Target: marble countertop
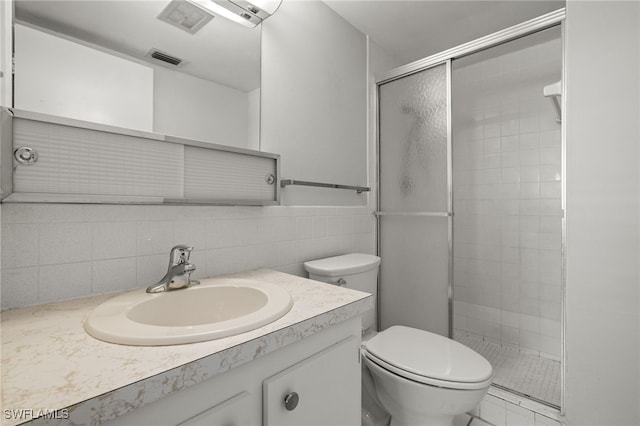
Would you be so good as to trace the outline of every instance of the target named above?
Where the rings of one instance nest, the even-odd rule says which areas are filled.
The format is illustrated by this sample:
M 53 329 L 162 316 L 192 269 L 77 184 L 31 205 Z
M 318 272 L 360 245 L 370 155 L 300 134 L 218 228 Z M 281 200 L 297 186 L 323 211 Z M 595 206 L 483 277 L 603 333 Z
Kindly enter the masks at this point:
M 11 310 L 2 313 L 1 379 L 2 425 L 9 426 L 23 423 L 39 417 L 34 423 L 40 423 L 46 419 L 48 424 L 97 424 L 111 419 L 184 388 L 202 381 L 302 339 L 331 326 L 357 316 L 373 307 L 373 298 L 368 294 L 270 270 L 254 270 L 216 278 L 243 278 L 260 280 L 282 286 L 290 293 L 294 301 L 293 308 L 285 316 L 263 327 L 234 336 L 200 343 L 150 347 L 117 345 L 100 341 L 84 332 L 83 324 L 92 309 L 116 295 L 97 296 Z

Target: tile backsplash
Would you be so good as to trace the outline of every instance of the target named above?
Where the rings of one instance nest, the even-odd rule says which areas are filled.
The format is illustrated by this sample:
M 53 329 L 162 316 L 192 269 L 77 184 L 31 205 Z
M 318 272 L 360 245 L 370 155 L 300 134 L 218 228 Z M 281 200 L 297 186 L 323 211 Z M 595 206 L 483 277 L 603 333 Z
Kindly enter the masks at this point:
M 170 248 L 176 244 L 187 244 L 195 247 L 190 260 L 198 267 L 193 277 L 201 278 L 264 267 L 304 276 L 303 262 L 312 259 L 352 252 L 375 253 L 375 221 L 371 210 L 366 207 L 301 207 L 159 206 L 46 204 L 2 204 L 2 234 L 1 307 L 5 309 L 145 287 L 158 281 L 166 271 Z

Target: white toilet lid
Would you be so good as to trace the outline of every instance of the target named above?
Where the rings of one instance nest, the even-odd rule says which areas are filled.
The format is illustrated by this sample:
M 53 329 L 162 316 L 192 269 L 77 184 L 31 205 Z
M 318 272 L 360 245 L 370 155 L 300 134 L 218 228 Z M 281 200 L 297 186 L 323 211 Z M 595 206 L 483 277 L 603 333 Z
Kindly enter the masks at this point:
M 457 382 L 460 386 L 451 384 L 451 388 L 469 388 L 463 384 L 476 384 L 484 386 L 486 381 L 490 381 L 493 371 L 489 362 L 479 354 L 471 349 L 451 339 L 422 330 L 403 326 L 393 326 L 381 332 L 366 342 L 365 348 L 373 361 L 388 367 L 395 373 L 406 377 L 415 380 L 417 376 L 427 379 L 435 379 L 436 382 Z M 430 384 L 434 380 L 418 380 Z

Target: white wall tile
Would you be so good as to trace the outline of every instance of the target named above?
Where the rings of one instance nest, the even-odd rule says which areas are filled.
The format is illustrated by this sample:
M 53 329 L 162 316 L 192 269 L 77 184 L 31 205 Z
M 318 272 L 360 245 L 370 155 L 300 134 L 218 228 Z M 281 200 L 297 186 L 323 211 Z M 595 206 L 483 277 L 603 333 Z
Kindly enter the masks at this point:
M 524 408 L 512 404 L 506 403 L 506 424 L 516 426 L 534 426 L 535 421 L 533 412 Z
M 520 124 L 519 120 L 515 119 L 509 119 L 501 122 L 501 135 L 506 136 L 517 135 L 520 131 Z
M 520 150 L 519 163 L 522 166 L 536 166 L 540 164 L 540 151 L 536 149 L 531 149 L 527 150 Z
M 520 145 L 520 150 L 530 150 L 539 148 L 539 135 L 536 131 L 536 133 L 529 133 L 521 134 L 519 139 Z
M 512 152 L 516 151 L 516 153 L 519 149 L 519 136 L 515 135 L 511 135 L 513 136 L 506 136 L 501 138 L 501 151 L 504 152 Z
M 235 234 L 236 229 L 235 226 L 235 221 L 230 219 L 219 219 L 217 220 L 211 219 L 206 221 L 206 243 L 205 247 L 209 249 L 226 247 L 230 247 L 234 246 L 236 241 Z
M 321 238 L 327 236 L 327 218 L 324 216 L 317 216 L 313 217 L 312 226 L 312 238 Z
M 235 255 L 234 248 L 218 248 L 207 250 L 206 254 L 207 276 L 218 276 L 234 272 L 234 263 Z
M 139 285 L 136 278 L 136 260 L 134 256 L 127 258 L 103 260 L 93 262 L 92 269 L 92 286 L 91 290 L 92 294 L 110 293 L 145 287 L 145 285 Z
M 94 223 L 92 226 L 92 259 L 108 259 L 130 257 L 134 257 L 136 254 L 137 241 L 136 232 L 137 226 L 135 222 L 109 222 L 105 223 Z
M 520 132 L 521 134 L 533 132 L 539 132 L 539 119 L 538 115 L 529 115 L 527 116 L 522 116 L 520 119 Z
M 520 182 L 540 182 L 540 168 L 537 166 L 522 166 L 519 171 L 520 177 Z
M 33 305 L 38 303 L 38 267 L 29 267 L 25 268 L 3 268 L 2 273 L 2 281 L 3 285 L 0 288 L 2 304 L 2 309 L 23 306 Z
M 311 239 L 313 236 L 313 217 L 299 216 L 296 220 L 296 239 Z
M 244 246 L 258 244 L 264 241 L 264 228 L 261 220 L 256 218 L 251 218 L 245 219 L 244 218 L 233 221 L 236 246 Z M 307 219 L 311 222 L 311 218 L 304 218 Z
M 54 265 L 63 263 L 78 262 L 91 260 L 92 250 L 92 235 L 90 223 L 78 222 L 80 223 L 46 223 L 40 225 L 39 234 L 39 265 Z
M 206 220 L 179 220 L 174 222 L 174 238 L 175 244 L 182 244 L 193 247 L 195 252 L 206 250 L 207 234 Z
M 5 224 L 2 225 L 2 267 L 12 268 L 38 265 L 38 224 Z
M 534 425 L 537 426 L 562 426 L 562 423 L 554 419 L 552 419 L 543 415 L 538 413 L 534 413 Z
M 167 254 L 163 254 L 146 256 L 138 256 L 136 259 L 136 265 L 137 283 L 142 287 L 146 287 L 158 283 L 163 277 L 167 271 L 168 260 L 169 256 L 168 251 Z
M 496 426 L 506 426 L 506 405 L 504 401 L 500 399 L 487 395 L 482 401 L 480 407 L 480 415 L 482 419 Z
M 375 219 L 368 208 L 304 207 L 267 207 L 263 208 L 203 206 L 89 206 L 27 205 L 17 206 L 4 205 L 2 219 L 3 245 L 14 244 L 19 248 L 12 252 L 3 246 L 2 293 L 3 309 L 68 298 L 148 286 L 155 283 L 165 274 L 170 248 L 178 242 L 195 246 L 190 259 L 197 267 L 194 278 L 220 275 L 258 267 L 276 268 L 305 275 L 302 264 L 306 260 L 358 251 L 373 253 L 375 249 Z M 19 265 L 27 260 L 33 263 L 33 268 L 12 268 L 7 265 Z M 72 279 L 63 285 L 55 281 L 64 277 Z M 43 272 L 54 277 L 45 284 Z M 29 235 L 26 239 L 15 239 L 12 235 Z M 49 221 L 48 210 L 54 211 Z M 43 267 L 48 261 L 52 267 Z
M 38 273 L 38 302 L 44 302 L 69 299 L 91 295 L 92 266 L 91 262 L 82 262 L 80 263 L 72 263 L 40 266 Z
M 137 255 L 144 256 L 165 253 L 169 253 L 170 249 L 175 245 L 175 239 L 174 222 L 168 221 L 156 221 L 152 222 L 137 222 Z
M 559 146 L 555 146 L 551 147 L 545 147 L 540 149 L 540 164 L 545 165 L 556 164 L 560 164 L 561 160 L 561 150 Z
M 544 336 L 540 335 L 540 352 L 547 354 L 548 358 L 550 356 L 558 357 L 556 358 L 559 359 L 561 355 L 561 342 L 559 336 L 553 337 Z

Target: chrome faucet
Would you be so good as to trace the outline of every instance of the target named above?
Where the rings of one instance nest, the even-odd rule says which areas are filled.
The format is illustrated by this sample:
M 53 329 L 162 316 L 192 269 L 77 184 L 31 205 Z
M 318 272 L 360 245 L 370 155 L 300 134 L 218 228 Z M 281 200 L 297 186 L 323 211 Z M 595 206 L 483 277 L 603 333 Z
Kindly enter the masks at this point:
M 168 270 L 164 277 L 156 284 L 149 286 L 146 290 L 147 293 L 154 293 L 175 290 L 189 287 L 193 285 L 199 284 L 199 281 L 190 279 L 190 275 L 196 270 L 196 266 L 188 262 L 190 254 L 193 248 L 185 245 L 176 245 L 171 249 Z

